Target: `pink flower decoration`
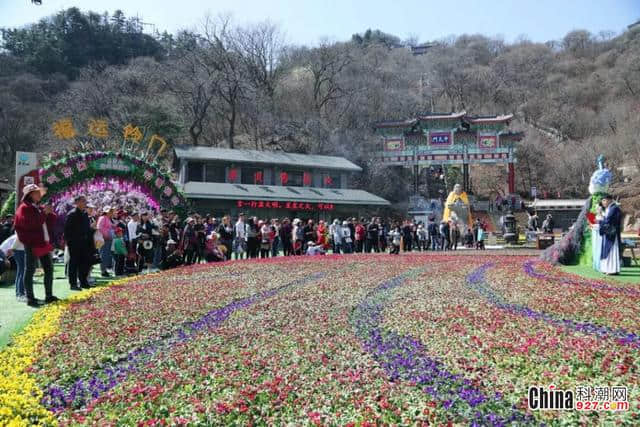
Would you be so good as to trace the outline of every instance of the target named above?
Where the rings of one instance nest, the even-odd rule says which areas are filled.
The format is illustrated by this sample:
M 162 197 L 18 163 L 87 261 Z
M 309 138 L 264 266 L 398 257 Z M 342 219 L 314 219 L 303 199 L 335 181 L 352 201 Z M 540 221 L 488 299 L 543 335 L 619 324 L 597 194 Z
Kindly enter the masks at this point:
M 67 178 L 71 177 L 73 173 L 71 168 L 69 167 L 64 167 L 62 170 L 62 172 L 65 178 Z
M 150 181 L 153 177 L 153 171 L 149 170 L 146 170 L 143 175 L 143 176 L 146 181 Z
M 78 162 L 76 166 L 77 170 L 80 172 L 81 172 L 87 169 L 87 166 L 85 162 Z
M 159 188 L 164 184 L 164 179 L 159 177 L 159 178 L 156 179 L 155 184 L 156 187 Z
M 163 193 L 164 191 L 164 194 L 168 197 L 172 195 L 173 193 L 172 189 L 170 189 L 172 188 L 167 186 L 166 188 L 165 186 Z
M 49 176 L 48 175 L 47 179 L 46 179 L 49 184 L 52 184 L 59 181 L 59 180 L 56 175 L 53 174 Z

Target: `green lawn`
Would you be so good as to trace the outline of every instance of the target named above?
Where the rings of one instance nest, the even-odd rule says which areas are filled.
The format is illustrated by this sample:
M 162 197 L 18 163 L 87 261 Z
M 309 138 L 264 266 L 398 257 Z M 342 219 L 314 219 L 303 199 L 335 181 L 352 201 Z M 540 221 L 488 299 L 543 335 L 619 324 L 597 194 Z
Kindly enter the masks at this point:
M 640 267 L 636 266 L 628 267 L 622 267 L 620 275 L 608 276 L 595 271 L 590 267 L 577 265 L 575 266 L 561 266 L 560 268 L 564 271 L 582 276 L 588 278 L 598 279 L 607 278 L 622 282 L 640 284 Z
M 19 331 L 28 323 L 32 316 L 38 309 L 27 306 L 25 302 L 17 302 L 15 295 L 15 288 L 13 283 L 0 283 L 0 349 L 7 345 L 14 333 Z M 72 292 L 69 288 L 68 280 L 64 276 L 64 266 L 60 264 L 56 264 L 54 268 L 54 295 L 62 299 L 67 297 L 73 293 L 76 294 L 81 292 Z M 44 299 L 43 275 L 36 273 L 34 284 L 34 292 L 37 299 Z M 98 265 L 92 274 L 98 284 L 103 284 L 108 281 L 99 277 L 100 273 Z

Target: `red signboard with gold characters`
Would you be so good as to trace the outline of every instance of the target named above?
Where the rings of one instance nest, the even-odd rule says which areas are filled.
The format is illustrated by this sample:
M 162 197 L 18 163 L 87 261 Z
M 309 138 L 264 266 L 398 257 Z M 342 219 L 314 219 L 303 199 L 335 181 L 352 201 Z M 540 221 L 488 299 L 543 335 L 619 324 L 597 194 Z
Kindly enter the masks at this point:
M 402 151 L 404 148 L 404 143 L 403 139 L 388 139 L 384 141 L 384 150 L 387 151 Z
M 333 203 L 313 203 L 289 201 L 274 201 L 252 200 L 237 200 L 235 205 L 239 208 L 264 209 L 284 209 L 308 211 L 333 211 L 335 207 Z
M 498 144 L 497 143 L 497 136 L 495 135 L 479 135 L 478 138 L 478 148 L 483 149 L 493 149 L 497 148 Z

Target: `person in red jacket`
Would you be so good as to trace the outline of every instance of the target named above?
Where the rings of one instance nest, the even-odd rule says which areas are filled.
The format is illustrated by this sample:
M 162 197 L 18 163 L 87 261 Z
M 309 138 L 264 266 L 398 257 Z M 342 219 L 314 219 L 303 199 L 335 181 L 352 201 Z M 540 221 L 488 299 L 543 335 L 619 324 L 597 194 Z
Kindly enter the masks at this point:
M 360 253 L 364 251 L 364 242 L 366 231 L 364 224 L 366 219 L 362 218 L 361 221 L 356 224 L 355 229 L 355 252 Z
M 53 249 L 51 232 L 52 232 L 56 217 L 51 206 L 38 206 L 45 191 L 33 183 L 24 187 L 22 200 L 15 215 L 15 229 L 19 239 L 25 246 L 25 268 L 24 285 L 28 305 L 36 308 L 39 304 L 34 296 L 33 287 L 33 278 L 38 258 L 44 271 L 45 303 L 55 302 L 59 299 L 52 295 L 53 277 L 53 266 L 51 254 Z

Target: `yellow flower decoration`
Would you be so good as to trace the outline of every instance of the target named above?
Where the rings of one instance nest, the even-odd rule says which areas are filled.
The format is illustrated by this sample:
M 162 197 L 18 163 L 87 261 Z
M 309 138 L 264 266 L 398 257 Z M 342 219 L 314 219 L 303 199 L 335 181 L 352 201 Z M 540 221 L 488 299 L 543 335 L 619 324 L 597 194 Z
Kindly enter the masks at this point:
M 61 140 L 65 140 L 73 138 L 76 136 L 76 131 L 73 125 L 71 118 L 65 118 L 54 122 L 53 127 L 53 132 L 56 137 Z
M 13 337 L 13 342 L 0 352 L 0 426 L 58 425 L 53 413 L 40 404 L 44 392 L 39 388 L 34 376 L 27 371 L 38 356 L 40 344 L 46 339 L 59 331 L 60 319 L 64 312 L 72 303 L 85 300 L 98 293 L 104 291 L 106 286 L 89 290 L 57 303 L 48 305 L 35 313 L 31 321 L 22 332 Z M 112 282 L 109 286 L 123 285 L 132 280 L 132 277 Z
M 136 143 L 138 143 L 142 140 L 143 136 L 142 132 L 140 130 L 136 125 L 135 128 L 132 124 L 128 124 L 127 126 L 123 128 L 123 133 L 125 141 L 126 140 L 130 140 Z
M 156 157 L 158 157 L 162 155 L 166 149 L 167 144 L 165 140 L 157 134 L 153 134 L 155 135 L 152 135 L 150 140 L 148 150 L 150 151 L 157 141 L 160 144 L 160 148 L 156 155 Z
M 108 124 L 106 120 L 102 119 L 91 119 L 88 123 L 88 131 L 89 135 L 99 138 L 105 138 L 109 136 L 108 129 Z

